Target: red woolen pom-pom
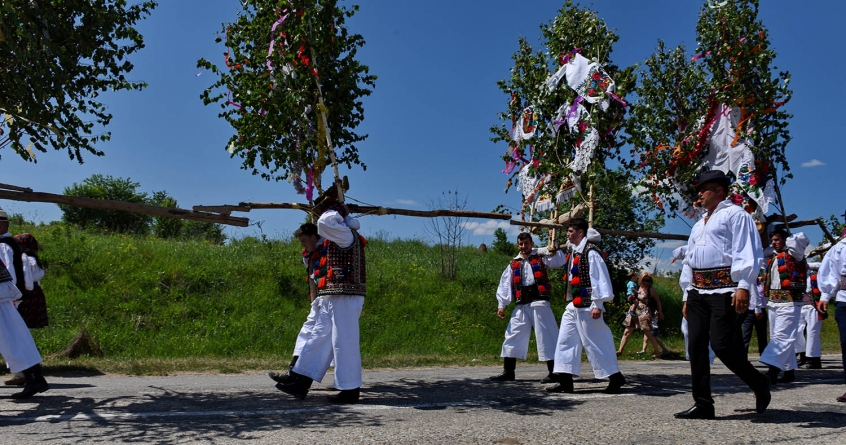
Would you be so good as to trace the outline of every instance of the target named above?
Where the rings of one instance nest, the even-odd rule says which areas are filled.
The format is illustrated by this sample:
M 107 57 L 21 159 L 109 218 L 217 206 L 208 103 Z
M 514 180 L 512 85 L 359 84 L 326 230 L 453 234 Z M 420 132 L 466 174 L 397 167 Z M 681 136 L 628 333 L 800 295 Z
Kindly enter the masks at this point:
M 822 292 L 818 289 L 817 288 L 813 289 L 813 294 L 816 295 L 820 295 L 821 293 Z
M 541 279 L 543 275 L 542 272 L 538 271 L 537 271 L 535 272 L 534 273 L 534 278 L 539 279 L 540 277 Z
M 327 277 L 328 278 L 330 279 L 333 278 L 334 274 L 333 275 L 333 270 L 332 268 L 328 268 Z
M 517 276 L 513 278 L 513 283 L 516 284 L 520 284 L 521 280 L 522 279 L 518 276 Z
M 547 291 L 546 287 L 542 285 L 539 285 L 538 288 L 539 293 L 546 293 Z
M 580 277 L 578 276 L 574 276 L 570 282 L 571 285 L 576 286 L 580 285 Z
M 789 287 L 791 282 L 790 281 L 786 279 L 787 280 L 783 280 L 781 284 L 783 288 Z
M 326 278 L 324 277 L 318 281 L 318 287 L 320 288 L 324 288 L 326 284 Z
M 582 298 L 580 297 L 575 297 L 573 300 L 573 304 L 577 306 L 580 306 L 582 303 Z
M 575 257 L 573 261 L 573 265 L 578 265 L 580 261 L 580 258 L 582 258 L 578 256 L 576 257 Z
M 519 299 L 521 298 L 521 291 L 517 290 L 519 291 L 516 291 L 516 298 Z
M 782 273 L 787 272 L 787 266 L 779 266 L 778 268 L 778 272 Z

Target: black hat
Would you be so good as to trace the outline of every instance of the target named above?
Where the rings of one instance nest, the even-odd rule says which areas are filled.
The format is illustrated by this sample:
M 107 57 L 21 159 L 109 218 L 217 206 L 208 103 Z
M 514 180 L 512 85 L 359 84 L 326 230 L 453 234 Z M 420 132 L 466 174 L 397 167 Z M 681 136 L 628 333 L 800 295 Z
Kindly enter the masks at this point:
M 697 191 L 705 184 L 711 182 L 717 182 L 723 185 L 727 190 L 731 182 L 730 178 L 726 174 L 720 170 L 710 170 L 701 173 L 696 180 L 695 184 Z

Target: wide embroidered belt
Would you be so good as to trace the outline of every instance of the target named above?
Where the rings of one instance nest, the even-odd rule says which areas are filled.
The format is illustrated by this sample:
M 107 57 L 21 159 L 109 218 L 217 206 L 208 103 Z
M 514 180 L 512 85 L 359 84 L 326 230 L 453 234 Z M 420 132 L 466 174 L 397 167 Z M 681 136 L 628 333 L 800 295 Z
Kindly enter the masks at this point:
M 768 301 L 776 303 L 799 302 L 804 301 L 804 299 L 802 294 L 803 293 L 795 290 L 789 290 L 782 289 L 778 290 L 768 290 Z
M 846 291 L 846 277 L 840 279 L 840 290 L 842 291 Z
M 731 267 L 726 267 L 724 268 L 700 269 L 693 269 L 692 285 L 696 288 L 705 290 L 718 289 L 731 289 L 736 288 L 738 283 L 733 281 L 731 278 Z

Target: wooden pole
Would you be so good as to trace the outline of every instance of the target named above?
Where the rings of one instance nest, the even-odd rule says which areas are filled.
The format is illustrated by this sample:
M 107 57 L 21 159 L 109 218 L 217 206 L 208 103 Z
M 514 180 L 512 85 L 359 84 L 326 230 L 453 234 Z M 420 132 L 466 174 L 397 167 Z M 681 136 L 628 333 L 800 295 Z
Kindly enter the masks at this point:
M 594 185 L 595 184 L 591 183 L 589 191 L 589 201 L 588 205 L 589 209 L 589 222 L 588 220 L 589 227 L 593 227 L 594 213 Z
M 782 196 L 780 192 L 780 188 L 778 182 L 777 174 L 777 170 L 775 167 L 773 170 L 773 174 L 774 188 L 778 198 L 779 205 L 783 218 L 783 222 L 785 226 L 786 231 L 790 234 L 790 228 L 789 223 L 788 216 L 785 210 L 784 203 Z
M 348 210 L 352 213 L 367 215 L 399 215 L 417 217 L 453 217 L 510 220 L 513 216 L 509 214 L 469 211 L 465 210 L 441 210 L 421 211 L 405 209 L 347 204 Z M 312 208 L 310 204 L 288 203 L 276 203 L 272 202 L 266 203 L 241 202 L 237 205 L 193 206 L 194 211 L 212 211 L 226 213 L 234 211 L 247 212 L 257 209 L 294 209 L 309 212 Z
M 168 208 L 144 204 L 70 196 L 28 191 L 18 191 L 0 190 L 0 199 L 29 202 L 40 202 L 67 205 L 106 210 L 113 210 L 140 213 L 163 217 L 193 220 L 204 222 L 226 224 L 241 227 L 247 227 L 250 219 L 239 217 L 200 212 L 177 208 Z
M 687 241 L 690 237 L 687 235 L 675 234 L 666 234 L 651 232 L 638 232 L 600 228 L 593 228 L 602 235 L 622 236 L 640 238 L 645 238 L 669 240 L 678 240 Z M 566 229 L 566 225 L 533 222 L 517 221 L 511 220 L 510 224 L 515 225 L 535 227 Z
M 343 187 L 340 182 L 340 177 L 337 163 L 326 114 L 323 110 L 327 109 L 325 106 L 322 93 L 322 88 L 320 84 L 319 76 L 315 74 L 315 81 L 318 92 L 318 102 L 320 106 L 319 112 L 323 123 L 326 141 L 329 151 L 330 160 L 332 164 L 334 176 L 334 186 L 336 187 L 339 201 L 344 204 L 345 199 Z M 317 61 L 313 46 L 310 49 L 310 50 L 315 71 L 317 74 Z M 311 25 L 309 26 L 309 31 L 312 32 Z
M 838 242 L 837 238 L 834 237 L 830 232 L 826 226 L 822 218 L 821 217 L 816 219 L 816 221 L 819 226 L 824 233 L 831 244 L 832 246 Z

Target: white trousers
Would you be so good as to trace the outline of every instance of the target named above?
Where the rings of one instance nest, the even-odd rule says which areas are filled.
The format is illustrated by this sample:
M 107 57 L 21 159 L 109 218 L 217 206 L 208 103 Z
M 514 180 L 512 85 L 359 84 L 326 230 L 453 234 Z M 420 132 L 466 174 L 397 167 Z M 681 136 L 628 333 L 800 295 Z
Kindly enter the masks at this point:
M 0 301 L 0 354 L 5 360 L 12 373 L 17 373 L 30 368 L 42 362 L 42 359 L 30 332 L 11 300 Z
M 355 389 L 362 386 L 361 358 L 359 336 L 359 319 L 364 301 L 364 296 L 337 295 L 317 298 L 317 311 L 314 325 L 301 350 L 299 358 L 293 370 L 316 381 L 321 382 L 334 357 L 335 365 L 334 385 L 336 389 L 343 390 Z
M 802 306 L 797 328 L 795 343 L 795 353 L 805 352 L 806 357 L 812 357 L 816 358 L 821 357 L 821 338 L 820 338 L 822 323 L 814 306 L 810 305 Z M 807 329 L 807 341 L 805 332 Z
M 317 297 L 311 302 L 310 311 L 305 322 L 304 323 L 301 328 L 296 339 L 294 351 L 292 355 L 297 356 L 301 355 L 301 351 L 313 329 L 317 319 L 318 307 L 319 303 Z
M 689 342 L 688 338 L 689 332 L 688 327 L 688 323 L 686 318 L 682 317 L 681 330 L 683 334 L 684 338 L 685 352 L 685 359 L 690 361 L 689 352 L 689 348 L 688 344 Z M 708 346 L 710 363 L 713 364 L 716 356 L 709 342 Z
M 603 318 L 593 319 L 590 308 L 576 309 L 571 302 L 565 310 L 561 320 L 554 360 L 554 373 L 567 373 L 578 377 L 580 370 L 581 356 L 583 347 L 593 368 L 595 378 L 601 379 L 620 372 L 616 356 L 616 348 L 611 330 L 605 323 Z
M 780 303 L 776 305 L 768 305 L 768 312 L 770 328 L 770 340 L 760 357 L 759 361 L 765 364 L 776 367 L 784 371 L 797 369 L 797 364 L 794 346 L 797 326 L 801 312 L 801 305 Z
M 515 307 L 510 318 L 508 327 L 505 333 L 505 339 L 502 346 L 501 357 L 517 358 L 522 360 L 526 360 L 532 328 L 535 333 L 539 361 L 554 360 L 558 330 L 558 325 L 552 310 L 548 304 L 541 304 L 534 306 L 522 304 Z

